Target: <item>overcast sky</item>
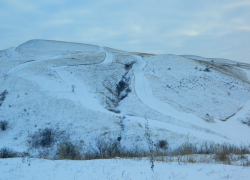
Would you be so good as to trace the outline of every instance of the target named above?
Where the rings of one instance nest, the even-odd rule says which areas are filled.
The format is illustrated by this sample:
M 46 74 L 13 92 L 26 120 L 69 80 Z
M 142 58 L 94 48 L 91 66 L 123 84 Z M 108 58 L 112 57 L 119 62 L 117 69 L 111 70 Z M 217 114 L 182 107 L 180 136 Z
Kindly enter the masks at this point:
M 25 0 L 0 0 L 0 50 L 15 47 L 31 39 L 45 39 L 85 43 L 105 46 L 128 51 L 132 51 L 165 54 L 189 54 L 207 57 L 225 58 L 242 62 L 246 62 L 250 63 L 250 0 L 98 0 Z

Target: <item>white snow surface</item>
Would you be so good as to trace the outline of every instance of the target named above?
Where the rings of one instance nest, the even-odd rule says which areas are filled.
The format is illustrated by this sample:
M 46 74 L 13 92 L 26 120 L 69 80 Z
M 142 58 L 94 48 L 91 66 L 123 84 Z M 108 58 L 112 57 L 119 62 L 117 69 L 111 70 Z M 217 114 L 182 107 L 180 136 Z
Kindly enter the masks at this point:
M 123 179 L 142 180 L 147 179 L 162 180 L 173 179 L 196 180 L 202 179 L 206 180 L 233 179 L 248 180 L 249 178 L 250 172 L 248 167 L 236 166 L 232 166 L 220 164 L 185 164 L 183 163 L 179 164 L 176 162 L 172 163 L 160 162 L 156 162 L 155 165 L 154 172 L 151 171 L 149 161 L 146 159 L 139 160 L 135 159 L 118 159 L 102 160 L 80 161 L 56 160 L 58 161 L 39 159 L 15 158 L 13 159 L 0 159 L 0 176 L 1 180 L 30 180 L 34 179 L 39 180 L 50 179 L 59 180 L 66 180 L 71 179 L 78 180 L 85 179 L 94 180 L 100 179 L 104 180 L 113 179 Z
M 250 65 L 222 59 L 209 59 L 197 56 L 155 55 L 127 52 L 93 45 L 44 40 L 31 40 L 15 48 L 0 51 L 0 94 L 6 90 L 8 93 L 4 99 L 0 101 L 0 121 L 5 120 L 9 122 L 8 130 L 0 131 L 0 149 L 5 147 L 22 152 L 29 152 L 32 156 L 37 156 L 37 151 L 30 147 L 31 136 L 40 129 L 47 127 L 66 132 L 67 137 L 73 142 L 83 141 L 84 150 L 98 137 L 115 139 L 121 137 L 120 145 L 128 147 L 140 146 L 144 148 L 147 142 L 145 135 L 145 123 L 148 122 L 153 142 L 156 143 L 163 138 L 169 142 L 170 147 L 175 147 L 187 141 L 197 144 L 207 141 L 212 141 L 218 143 L 228 142 L 238 145 L 250 143 L 250 127 L 241 122 L 250 118 Z M 170 172 L 162 169 L 170 169 L 174 166 L 172 171 L 177 177 L 179 172 L 187 179 L 192 179 L 198 174 L 202 176 L 209 173 L 209 168 L 215 165 L 204 165 L 201 171 L 196 170 L 201 166 L 195 165 L 184 167 L 166 164 L 158 163 L 159 169 L 153 174 L 143 166 L 143 162 L 131 160 L 99 160 L 82 162 L 60 161 L 52 161 L 32 159 L 32 165 L 28 167 L 20 159 L 16 158 L 8 161 L 3 159 L 0 163 L 5 169 L 0 168 L 0 171 L 8 171 L 13 173 L 0 179 L 14 179 L 21 174 L 20 179 L 47 179 L 54 176 L 58 178 L 65 177 L 78 179 L 82 175 L 97 179 L 121 178 L 126 179 L 127 175 L 133 179 L 151 177 L 162 179 L 171 176 Z M 218 171 L 209 174 L 208 179 L 216 179 L 224 173 L 230 173 L 230 166 L 217 165 Z M 36 167 L 40 164 L 45 168 L 41 171 L 48 172 L 45 176 L 36 176 Z M 238 174 L 231 177 L 240 177 L 237 171 L 247 172 L 239 167 L 232 167 Z M 90 171 L 85 169 L 92 163 L 94 168 Z M 134 166 L 141 168 L 138 172 L 132 170 Z M 98 163 L 102 165 L 102 170 L 96 168 Z M 15 168 L 18 172 L 14 174 L 13 164 L 17 164 Z M 111 164 L 111 162 L 116 164 L 107 167 L 104 163 Z M 54 168 L 54 172 L 48 171 L 49 167 Z M 107 175 L 115 167 L 114 173 Z M 105 171 L 102 177 L 99 171 Z M 26 171 L 33 172 L 26 175 Z M 45 167 L 41 164 L 50 164 Z M 125 88 L 121 86 L 125 82 Z M 72 165 L 72 168 L 64 169 Z M 242 175 L 242 179 L 248 176 Z M 63 170 L 63 174 L 58 173 Z

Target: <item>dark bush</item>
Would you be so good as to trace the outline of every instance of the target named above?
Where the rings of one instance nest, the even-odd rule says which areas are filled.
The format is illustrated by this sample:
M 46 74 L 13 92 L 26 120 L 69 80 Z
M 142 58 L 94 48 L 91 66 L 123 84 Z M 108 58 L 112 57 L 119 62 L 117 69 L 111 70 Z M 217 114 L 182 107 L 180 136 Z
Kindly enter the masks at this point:
M 127 71 L 131 69 L 134 63 L 135 62 L 130 62 L 132 63 L 126 63 L 124 66 L 124 67 Z
M 119 82 L 116 86 L 116 90 L 118 97 L 120 96 L 121 92 L 127 88 L 128 84 L 126 82 L 125 83 L 123 79 L 120 81 Z
M 167 149 L 168 147 L 168 142 L 165 140 L 161 140 L 158 142 L 158 146 L 162 149 Z
M 32 137 L 32 146 L 37 148 L 38 147 L 49 147 L 54 143 L 55 139 L 56 132 L 53 130 L 49 128 L 46 128 L 42 130 L 40 128 L 39 131 L 35 133 L 34 134 Z
M 5 100 L 7 93 L 8 95 L 8 91 L 6 90 L 0 94 L 0 101 L 4 101 L 4 98 Z
M 204 70 L 204 72 L 211 72 L 210 68 L 206 67 Z
M 0 130 L 1 128 L 3 132 L 4 131 L 8 128 L 8 124 L 10 124 L 6 121 L 0 121 Z
M 7 148 L 2 148 L 0 151 L 0 158 L 11 158 L 16 157 L 16 153 L 13 151 Z

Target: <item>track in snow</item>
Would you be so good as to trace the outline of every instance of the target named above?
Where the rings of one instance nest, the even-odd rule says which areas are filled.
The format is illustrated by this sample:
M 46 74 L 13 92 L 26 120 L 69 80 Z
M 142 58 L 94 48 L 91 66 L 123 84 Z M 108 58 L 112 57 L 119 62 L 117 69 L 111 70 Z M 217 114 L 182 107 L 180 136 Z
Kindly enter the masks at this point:
M 101 105 L 100 104 L 94 94 L 90 92 L 89 91 L 84 84 L 79 81 L 70 73 L 64 69 L 66 67 L 60 67 L 58 68 L 53 68 L 56 72 L 69 88 L 72 88 L 72 94 L 74 94 L 74 99 L 84 106 L 86 108 L 91 109 L 91 110 L 100 112 L 113 115 L 112 112 L 111 112 L 107 110 Z
M 237 113 L 233 117 L 229 118 L 226 122 L 219 121 L 215 123 L 207 123 L 202 119 L 192 114 L 182 112 L 175 109 L 168 104 L 162 102 L 157 99 L 153 96 L 152 91 L 149 84 L 147 80 L 144 76 L 143 71 L 147 63 L 139 56 L 135 55 L 134 56 L 138 63 L 133 66 L 133 71 L 135 75 L 135 90 L 138 97 L 142 102 L 152 109 L 158 112 L 171 117 L 175 118 L 177 121 L 192 124 L 203 129 L 209 129 L 216 134 L 207 133 L 209 132 L 203 132 L 206 134 L 206 138 L 209 134 L 212 136 L 207 139 L 216 141 L 223 138 L 229 139 L 233 141 L 237 144 L 244 143 L 249 143 L 249 140 L 245 136 L 250 133 L 248 127 L 243 127 L 243 125 L 237 121 L 238 118 L 250 111 L 250 102 L 246 103 L 244 107 Z M 194 129 L 189 129 L 192 135 L 198 137 L 202 136 L 201 131 Z M 173 132 L 180 132 L 175 127 L 171 127 L 176 130 Z M 243 131 L 239 132 L 239 130 L 240 129 Z M 161 126 L 160 124 L 156 126 Z M 216 135 L 218 139 L 216 139 Z M 166 125 L 167 126 L 168 122 Z M 222 135 L 219 134 L 224 134 Z
M 198 122 L 198 125 L 207 127 L 205 122 L 199 120 L 202 120 L 196 116 L 192 114 L 181 112 L 175 109 L 168 104 L 162 102 L 157 99 L 153 96 L 152 91 L 148 82 L 143 73 L 143 69 L 146 65 L 146 63 L 142 58 L 142 57 L 134 55 L 135 59 L 137 60 L 137 64 L 134 65 L 133 70 L 133 71 L 135 75 L 135 90 L 137 95 L 141 101 L 152 109 L 156 110 L 158 112 L 176 119 L 190 123 L 190 119 L 191 119 L 195 122 L 196 126 Z
M 113 54 L 110 52 L 106 51 L 106 48 L 104 47 L 100 47 L 99 46 L 100 52 L 104 52 L 106 55 L 105 59 L 102 63 L 102 64 L 111 63 L 112 63 L 113 59 Z

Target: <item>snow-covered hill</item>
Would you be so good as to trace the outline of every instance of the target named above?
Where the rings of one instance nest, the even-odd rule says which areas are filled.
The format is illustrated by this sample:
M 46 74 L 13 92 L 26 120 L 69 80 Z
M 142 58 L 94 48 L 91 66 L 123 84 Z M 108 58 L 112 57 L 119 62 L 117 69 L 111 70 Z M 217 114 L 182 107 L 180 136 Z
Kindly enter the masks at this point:
M 152 139 L 155 143 L 160 140 L 167 140 L 171 148 L 187 141 L 195 143 L 206 141 L 211 141 L 219 143 L 226 142 L 237 144 L 250 144 L 250 127 L 244 123 L 250 120 L 250 65 L 223 59 L 211 59 L 195 56 L 185 55 L 181 56 L 175 55 L 158 55 L 123 51 L 91 45 L 43 40 L 31 40 L 15 48 L 0 51 L 0 91 L 1 95 L 0 120 L 9 122 L 8 129 L 0 132 L 0 148 L 7 147 L 17 151 L 27 151 L 33 153 L 30 147 L 30 137 L 37 131 L 46 127 L 66 132 L 68 137 L 74 142 L 84 142 L 82 147 L 87 148 L 95 138 L 100 137 L 116 138 L 121 137 L 121 144 L 126 147 L 139 146 L 146 147 L 145 123 L 148 122 Z

